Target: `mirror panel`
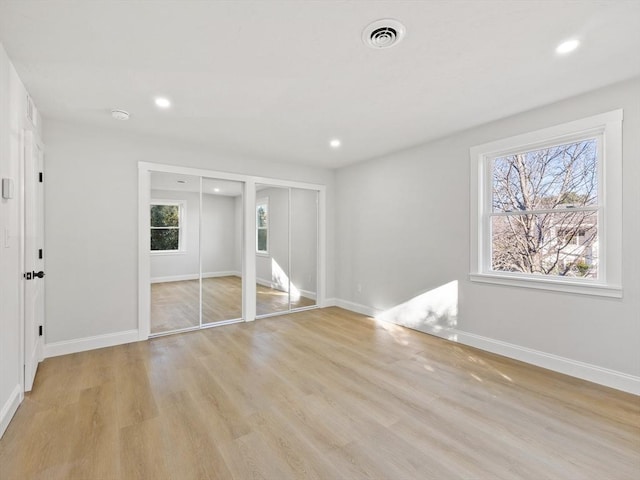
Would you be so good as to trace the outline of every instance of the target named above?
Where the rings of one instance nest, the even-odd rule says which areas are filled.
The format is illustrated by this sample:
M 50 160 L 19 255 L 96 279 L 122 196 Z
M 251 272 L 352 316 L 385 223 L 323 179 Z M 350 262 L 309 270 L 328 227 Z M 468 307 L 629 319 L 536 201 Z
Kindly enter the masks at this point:
M 209 324 L 242 318 L 242 255 L 243 233 L 243 184 L 239 182 L 207 178 L 202 178 L 201 250 L 202 286 L 202 324 Z
M 257 246 L 256 259 L 256 312 L 258 316 L 284 312 L 290 310 L 289 298 L 289 189 L 285 188 L 266 185 L 256 185 L 256 242 Z
M 290 293 L 292 309 L 307 307 L 316 305 L 317 291 L 318 237 L 318 192 L 313 190 L 291 188 L 291 213 L 290 217 L 291 227 L 291 255 L 290 276 L 291 282 Z
M 150 262 L 151 284 L 151 307 L 150 311 L 151 333 L 156 334 L 180 329 L 198 327 L 200 323 L 199 239 L 200 177 L 158 172 L 152 172 L 150 180 Z

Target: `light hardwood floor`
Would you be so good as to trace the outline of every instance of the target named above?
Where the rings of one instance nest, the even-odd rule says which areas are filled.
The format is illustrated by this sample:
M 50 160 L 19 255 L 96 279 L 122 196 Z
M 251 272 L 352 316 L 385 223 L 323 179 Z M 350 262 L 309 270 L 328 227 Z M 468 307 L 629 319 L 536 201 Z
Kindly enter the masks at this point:
M 158 333 L 199 326 L 199 280 L 186 280 L 184 281 L 156 283 L 151 285 L 151 309 L 150 320 L 152 333 Z M 232 276 L 204 278 L 202 287 L 203 305 L 203 324 L 235 319 L 242 317 L 242 281 L 240 277 Z M 257 284 L 257 297 L 256 307 L 258 315 L 280 312 L 288 310 L 288 293 Z M 292 298 L 292 309 L 314 305 L 316 301 L 300 295 L 300 298 Z
M 640 467 L 640 405 L 637 397 L 399 327 L 385 324 L 334 307 L 154 339 L 149 341 L 48 359 L 42 363 L 35 383 L 0 442 L 0 476 L 1 480 L 54 479 L 225 479 L 394 479 L 527 479 L 598 480 L 639 479 Z

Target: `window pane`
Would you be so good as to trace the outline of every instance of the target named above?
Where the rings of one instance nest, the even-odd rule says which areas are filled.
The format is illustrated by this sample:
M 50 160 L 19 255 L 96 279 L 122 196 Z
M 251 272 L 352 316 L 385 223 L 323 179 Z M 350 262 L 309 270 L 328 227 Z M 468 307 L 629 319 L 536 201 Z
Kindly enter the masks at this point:
M 258 251 L 265 252 L 267 251 L 267 230 L 265 229 L 259 229 L 257 232 L 257 247 Z
M 179 227 L 179 205 L 151 205 L 151 209 L 150 214 L 152 227 Z
M 179 229 L 151 229 L 151 251 L 164 250 L 179 250 Z
M 493 212 L 526 211 L 548 209 L 557 209 L 597 205 L 597 139 L 588 139 L 583 141 L 494 158 L 492 168 L 493 191 L 492 200 Z
M 266 228 L 267 226 L 267 206 L 265 205 L 258 205 L 257 208 L 257 224 L 258 228 Z
M 598 278 L 598 232 L 596 211 L 576 211 L 568 213 L 556 213 L 532 215 L 492 216 L 492 270 L 498 271 L 571 277 Z

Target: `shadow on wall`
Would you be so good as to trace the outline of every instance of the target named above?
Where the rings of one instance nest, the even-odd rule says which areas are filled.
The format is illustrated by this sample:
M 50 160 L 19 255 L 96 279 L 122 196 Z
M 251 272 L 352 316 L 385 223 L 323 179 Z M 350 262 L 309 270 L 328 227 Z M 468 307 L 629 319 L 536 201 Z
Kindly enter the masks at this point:
M 374 317 L 378 321 L 389 322 L 427 333 L 440 335 L 456 328 L 458 312 L 458 281 L 454 280 L 448 283 L 420 294 L 405 302 L 380 313 Z

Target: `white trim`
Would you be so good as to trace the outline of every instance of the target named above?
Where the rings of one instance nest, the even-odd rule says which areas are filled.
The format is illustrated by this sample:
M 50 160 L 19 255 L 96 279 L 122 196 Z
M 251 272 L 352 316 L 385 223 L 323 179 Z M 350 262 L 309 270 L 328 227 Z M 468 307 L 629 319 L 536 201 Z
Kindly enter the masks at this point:
M 285 292 L 287 291 L 281 288 L 278 288 L 278 286 L 276 283 L 264 278 L 257 277 L 256 279 L 256 283 L 263 286 Z
M 245 321 L 249 322 L 256 320 L 256 298 L 257 292 L 255 279 L 257 275 L 256 264 L 256 249 L 257 251 L 256 237 L 253 233 L 256 223 L 255 217 L 256 213 L 256 185 L 252 178 L 247 179 L 244 187 L 243 222 L 244 241 L 243 260 L 243 280 L 242 284 L 243 304 L 243 310 Z
M 452 328 L 432 327 L 427 326 L 419 331 L 451 341 L 473 347 L 571 376 L 630 393 L 640 396 L 640 377 L 572 359 L 548 353 Z M 374 318 L 381 311 L 371 307 L 340 299 L 330 299 L 327 303 Z M 403 326 L 401 323 L 391 322 L 391 323 Z
M 17 383 L 7 400 L 0 411 L 0 439 L 1 439 L 24 397 L 21 385 Z
M 622 298 L 622 131 L 623 109 L 613 111 L 475 146 L 470 149 L 470 281 L 581 294 Z M 604 154 L 599 153 L 598 169 L 599 199 L 598 235 L 602 249 L 599 256 L 599 279 L 595 280 L 550 276 L 539 277 L 520 273 L 500 272 L 491 270 L 491 248 L 489 235 L 491 175 L 489 159 L 519 151 L 523 151 L 561 142 L 567 142 L 599 134 L 603 140 L 597 143 Z M 563 208 L 557 213 L 566 213 Z
M 154 277 L 151 278 L 151 283 L 161 283 L 181 281 L 190 280 L 196 280 L 200 278 L 196 272 L 195 274 L 175 275 L 172 276 Z M 217 272 L 205 272 L 202 274 L 202 278 L 213 278 L 231 276 L 241 277 L 241 271 L 219 271 Z
M 94 336 L 57 342 L 45 344 L 44 349 L 44 356 L 47 358 L 74 353 L 97 349 L 135 342 L 139 341 L 139 334 L 138 330 L 126 330 L 128 331 L 117 332 Z
M 256 283 L 262 286 L 284 292 L 287 291 L 274 282 L 261 278 L 256 278 Z M 317 292 L 307 291 L 309 290 L 297 289 L 303 297 L 314 300 L 317 300 Z
M 510 275 L 506 272 L 502 274 L 474 273 L 469 275 L 470 281 L 524 288 L 528 288 L 544 290 L 550 290 L 558 292 L 619 298 L 623 298 L 623 290 L 621 286 L 611 285 L 607 285 L 596 283 L 581 283 L 578 281 L 563 281 L 561 282 L 554 278 L 540 277 L 521 275 Z
M 587 363 L 532 349 L 474 334 L 455 330 L 448 333 L 442 332 L 434 334 L 450 340 L 531 364 L 557 372 L 630 393 L 640 396 L 640 377 L 635 376 Z M 449 338 L 452 332 L 457 337 L 453 339 Z
M 334 307 L 337 306 L 337 302 L 338 300 L 334 297 L 330 297 L 332 298 L 327 298 L 325 299 L 323 304 L 318 306 L 320 306 L 322 308 Z
M 313 300 L 317 300 L 317 293 L 315 292 L 310 291 L 301 289 L 299 289 L 299 291 L 302 297 Z
M 353 302 L 337 298 L 332 299 L 335 306 L 348 310 L 370 317 L 374 317 L 381 312 L 381 311 L 371 307 Z

